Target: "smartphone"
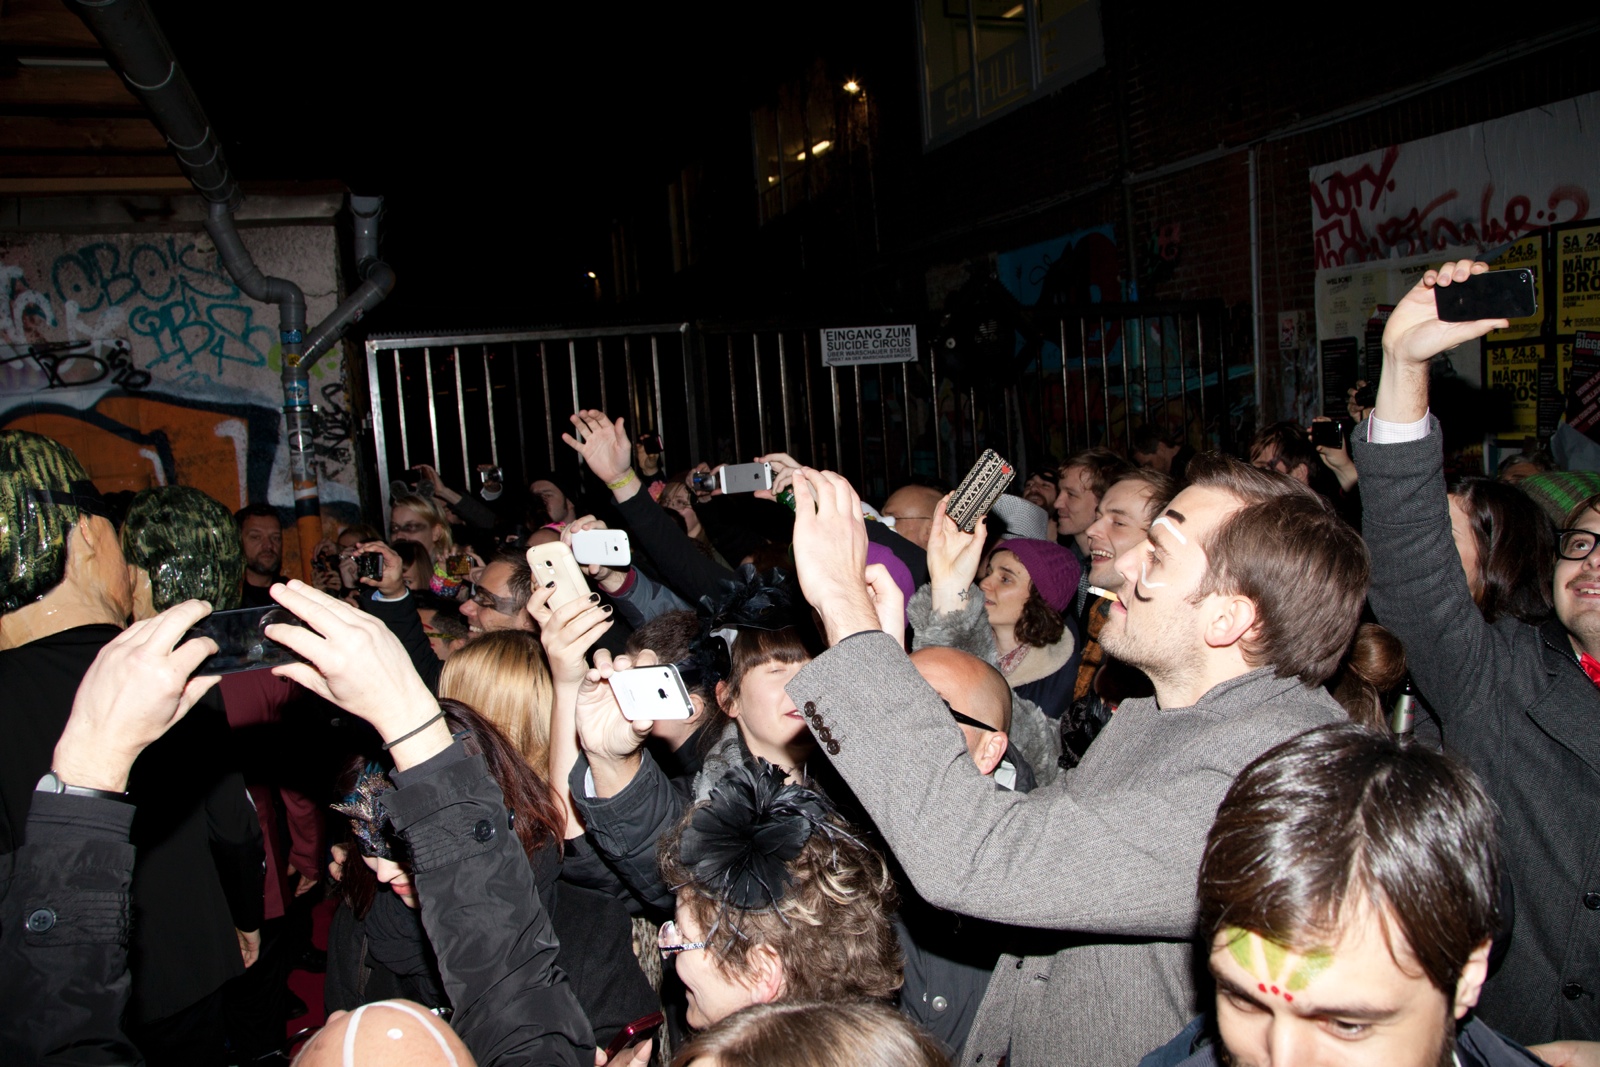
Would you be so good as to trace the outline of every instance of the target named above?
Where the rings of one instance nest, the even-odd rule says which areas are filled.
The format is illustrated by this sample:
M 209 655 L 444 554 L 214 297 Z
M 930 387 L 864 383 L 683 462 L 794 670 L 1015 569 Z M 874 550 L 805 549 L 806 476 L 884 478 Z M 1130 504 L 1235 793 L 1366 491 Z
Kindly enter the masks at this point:
M 358 579 L 366 577 L 381 582 L 384 566 L 384 558 L 382 554 L 377 552 L 368 552 L 356 555 L 357 575 Z
M 725 464 L 716 472 L 718 483 L 717 487 L 724 494 L 744 493 L 771 489 L 773 479 L 771 465 L 767 463 Z
M 450 576 L 463 578 L 470 575 L 473 564 L 472 560 L 468 554 L 462 552 L 446 558 L 446 570 Z
M 1440 321 L 1463 322 L 1496 318 L 1516 319 L 1530 317 L 1538 310 L 1533 272 L 1526 268 L 1492 271 L 1470 277 L 1464 282 L 1456 282 L 1446 287 L 1435 287 L 1434 293 Z
M 630 669 L 612 674 L 610 683 L 625 718 L 629 720 L 682 720 L 692 717 L 694 710 L 687 690 L 675 665 L 667 664 Z
M 627 568 L 631 563 L 631 552 L 627 533 L 622 530 L 597 529 L 579 531 L 573 534 L 571 548 L 576 562 L 585 565 L 597 564 L 615 569 Z
M 1337 420 L 1312 422 L 1310 430 L 1310 440 L 1313 446 L 1322 446 L 1337 449 L 1344 448 L 1344 432 L 1341 422 Z
M 555 588 L 547 604 L 549 608 L 554 609 L 575 599 L 586 598 L 590 595 L 589 586 L 569 547 L 561 542 L 551 542 L 528 549 L 527 559 L 531 568 L 535 585 L 542 587 L 554 581 Z
M 973 467 L 952 494 L 945 512 L 964 532 L 971 533 L 977 521 L 986 514 L 1015 476 L 1015 468 L 991 449 L 986 449 Z
M 664 1014 L 658 1011 L 630 1023 L 619 1031 L 606 1048 L 607 1063 L 612 1063 L 624 1049 L 641 1044 L 646 1040 L 654 1036 L 654 1032 L 664 1024 Z
M 205 659 L 196 670 L 196 675 L 215 675 L 235 673 L 288 663 L 303 662 L 302 658 L 284 646 L 266 637 L 264 631 L 267 625 L 277 623 L 306 626 L 299 618 L 280 606 L 241 609 L 212 613 L 185 634 L 184 640 L 195 637 L 209 637 L 217 643 L 219 651 Z

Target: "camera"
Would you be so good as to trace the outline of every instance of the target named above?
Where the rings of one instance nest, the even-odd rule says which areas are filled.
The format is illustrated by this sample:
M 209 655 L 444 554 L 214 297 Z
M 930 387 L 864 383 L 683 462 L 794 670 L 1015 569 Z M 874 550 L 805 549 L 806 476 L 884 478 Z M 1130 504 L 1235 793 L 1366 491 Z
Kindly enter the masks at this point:
M 714 472 L 697 470 L 691 472 L 689 478 L 689 488 L 696 493 L 710 493 L 719 490 L 718 480 Z
M 383 557 L 381 553 L 369 552 L 356 555 L 357 573 L 358 578 L 369 578 L 375 580 L 381 580 L 383 571 Z

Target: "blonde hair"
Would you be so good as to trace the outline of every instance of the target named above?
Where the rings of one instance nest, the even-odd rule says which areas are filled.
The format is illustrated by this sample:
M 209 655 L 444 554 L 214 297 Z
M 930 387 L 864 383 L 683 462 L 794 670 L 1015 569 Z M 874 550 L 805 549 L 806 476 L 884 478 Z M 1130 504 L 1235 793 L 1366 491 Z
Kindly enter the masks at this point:
M 429 546 L 431 561 L 438 562 L 453 554 L 455 547 L 449 524 L 446 520 L 437 502 L 430 498 L 408 493 L 393 495 L 391 502 L 390 521 L 392 527 L 394 510 L 402 507 L 414 511 L 428 524 L 441 530 L 441 535 Z
M 760 1004 L 740 1010 L 695 1037 L 673 1060 L 673 1067 L 685 1067 L 701 1058 L 714 1059 L 720 1067 L 946 1067 L 950 1063 L 938 1043 L 895 1010 L 875 1000 L 846 1000 L 825 1002 L 784 1002 Z
M 543 777 L 547 776 L 553 685 L 540 643 L 531 633 L 519 630 L 487 631 L 452 654 L 442 667 L 437 695 L 468 705 L 499 728 L 528 763 Z

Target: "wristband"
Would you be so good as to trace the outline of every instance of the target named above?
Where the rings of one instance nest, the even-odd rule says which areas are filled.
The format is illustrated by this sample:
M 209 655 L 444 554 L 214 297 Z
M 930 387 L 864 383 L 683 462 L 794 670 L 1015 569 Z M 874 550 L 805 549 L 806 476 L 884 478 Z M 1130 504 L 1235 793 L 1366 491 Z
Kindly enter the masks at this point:
M 635 473 L 630 466 L 623 476 L 615 481 L 605 482 L 606 488 L 615 491 L 619 490 L 626 486 L 629 482 L 635 478 Z
M 63 795 L 73 795 L 129 803 L 128 793 L 69 785 L 58 776 L 52 769 L 37 782 L 35 791 Z
M 381 746 L 382 750 L 387 752 L 395 746 L 416 736 L 444 717 L 444 712 L 441 708 L 436 714 L 417 727 L 405 734 Z

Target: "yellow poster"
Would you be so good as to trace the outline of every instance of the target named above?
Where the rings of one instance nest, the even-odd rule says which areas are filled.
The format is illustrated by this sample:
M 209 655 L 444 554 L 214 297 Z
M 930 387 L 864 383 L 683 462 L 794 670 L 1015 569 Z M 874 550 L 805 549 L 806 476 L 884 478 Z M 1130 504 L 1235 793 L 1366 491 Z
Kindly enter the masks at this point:
M 1600 224 L 1560 231 L 1557 264 L 1559 294 L 1556 299 L 1554 333 L 1568 335 L 1580 331 L 1600 331 Z
M 1537 433 L 1538 365 L 1545 346 L 1540 342 L 1486 346 L 1487 377 L 1484 384 L 1488 390 L 1504 390 L 1510 401 L 1511 417 L 1509 425 L 1502 427 L 1499 434 L 1502 439 L 1521 439 Z
M 1544 253 L 1544 233 L 1534 233 L 1516 241 L 1500 255 L 1489 261 L 1493 270 L 1529 269 L 1533 274 L 1537 301 L 1535 314 L 1526 318 L 1512 319 L 1507 329 L 1493 331 L 1485 337 L 1485 343 L 1498 343 L 1539 336 L 1541 332 L 1547 308 L 1543 271 Z

